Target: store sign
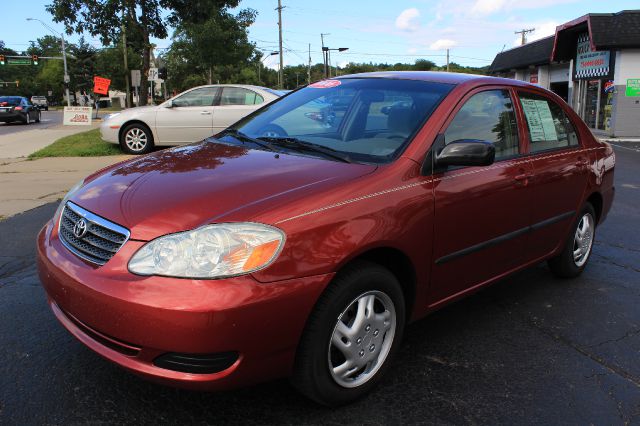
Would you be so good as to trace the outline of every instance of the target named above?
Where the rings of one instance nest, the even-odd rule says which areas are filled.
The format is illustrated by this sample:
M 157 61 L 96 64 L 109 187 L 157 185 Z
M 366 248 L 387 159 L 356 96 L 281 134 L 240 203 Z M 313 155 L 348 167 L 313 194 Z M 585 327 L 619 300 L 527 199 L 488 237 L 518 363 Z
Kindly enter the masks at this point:
M 63 125 L 91 125 L 92 117 L 92 107 L 65 107 L 63 117 Z
M 576 79 L 607 76 L 610 72 L 610 51 L 595 51 L 591 50 L 590 40 L 588 34 L 585 33 L 578 37 L 575 71 L 575 75 Z
M 627 79 L 625 94 L 625 96 L 630 97 L 640 97 L 640 79 Z
M 530 78 L 530 83 L 534 84 L 538 84 L 538 70 L 536 69 L 535 71 L 531 71 Z

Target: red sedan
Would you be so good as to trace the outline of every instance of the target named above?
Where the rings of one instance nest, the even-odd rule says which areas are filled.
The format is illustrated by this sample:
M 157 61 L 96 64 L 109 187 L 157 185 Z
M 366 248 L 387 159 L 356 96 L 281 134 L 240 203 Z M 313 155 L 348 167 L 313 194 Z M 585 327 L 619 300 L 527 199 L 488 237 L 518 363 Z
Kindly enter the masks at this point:
M 312 84 L 264 107 L 214 137 L 199 143 L 162 151 L 109 167 L 89 176 L 72 189 L 38 237 L 39 272 L 55 316 L 79 340 L 104 357 L 137 374 L 164 384 L 214 391 L 288 375 L 301 392 L 324 405 L 339 405 L 361 397 L 381 379 L 398 349 L 405 324 L 522 269 L 546 260 L 555 275 L 570 278 L 581 274 L 589 259 L 597 226 L 605 219 L 614 198 L 613 176 L 615 157 L 610 146 L 595 139 L 583 122 L 558 96 L 540 88 L 513 80 L 447 73 L 394 72 L 353 75 Z

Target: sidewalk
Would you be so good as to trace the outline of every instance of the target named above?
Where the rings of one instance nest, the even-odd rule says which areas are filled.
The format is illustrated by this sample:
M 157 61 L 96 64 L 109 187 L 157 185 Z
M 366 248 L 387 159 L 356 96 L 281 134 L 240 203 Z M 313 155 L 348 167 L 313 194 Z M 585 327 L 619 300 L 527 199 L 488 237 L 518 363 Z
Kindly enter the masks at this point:
M 61 199 L 71 187 L 81 179 L 95 171 L 117 162 L 131 157 L 126 155 L 119 156 L 93 157 L 63 157 L 45 158 L 36 160 L 16 159 L 0 159 L 0 219 Z
M 60 138 L 94 129 L 100 127 L 100 121 L 96 121 L 89 126 L 60 126 L 49 128 L 41 128 L 13 133 L 0 136 L 0 158 L 16 158 L 25 157 L 51 144 Z

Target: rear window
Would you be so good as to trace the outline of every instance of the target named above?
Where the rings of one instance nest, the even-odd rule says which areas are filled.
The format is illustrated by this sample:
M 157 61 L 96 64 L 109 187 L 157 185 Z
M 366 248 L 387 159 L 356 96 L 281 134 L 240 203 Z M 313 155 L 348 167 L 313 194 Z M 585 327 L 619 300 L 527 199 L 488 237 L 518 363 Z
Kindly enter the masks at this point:
M 21 104 L 21 102 L 22 98 L 18 97 L 0 97 L 0 106 L 17 106 Z

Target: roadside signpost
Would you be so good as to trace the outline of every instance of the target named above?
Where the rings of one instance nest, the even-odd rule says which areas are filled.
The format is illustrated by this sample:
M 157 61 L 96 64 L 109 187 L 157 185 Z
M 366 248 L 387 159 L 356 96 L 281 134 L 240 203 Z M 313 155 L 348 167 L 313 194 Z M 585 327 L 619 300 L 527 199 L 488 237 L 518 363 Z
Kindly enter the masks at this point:
M 63 121 L 63 125 L 91 125 L 92 119 L 92 107 L 84 107 L 72 106 L 70 107 L 64 107 Z
M 112 80 L 102 77 L 94 76 L 94 86 L 93 91 L 95 95 L 108 95 L 109 91 L 109 86 Z M 96 118 L 98 118 L 99 105 L 99 101 L 98 96 L 95 96 Z
M 139 106 L 139 97 L 138 92 L 141 80 L 141 74 L 140 70 L 131 70 L 131 79 L 132 87 L 133 87 L 136 94 L 136 106 Z

